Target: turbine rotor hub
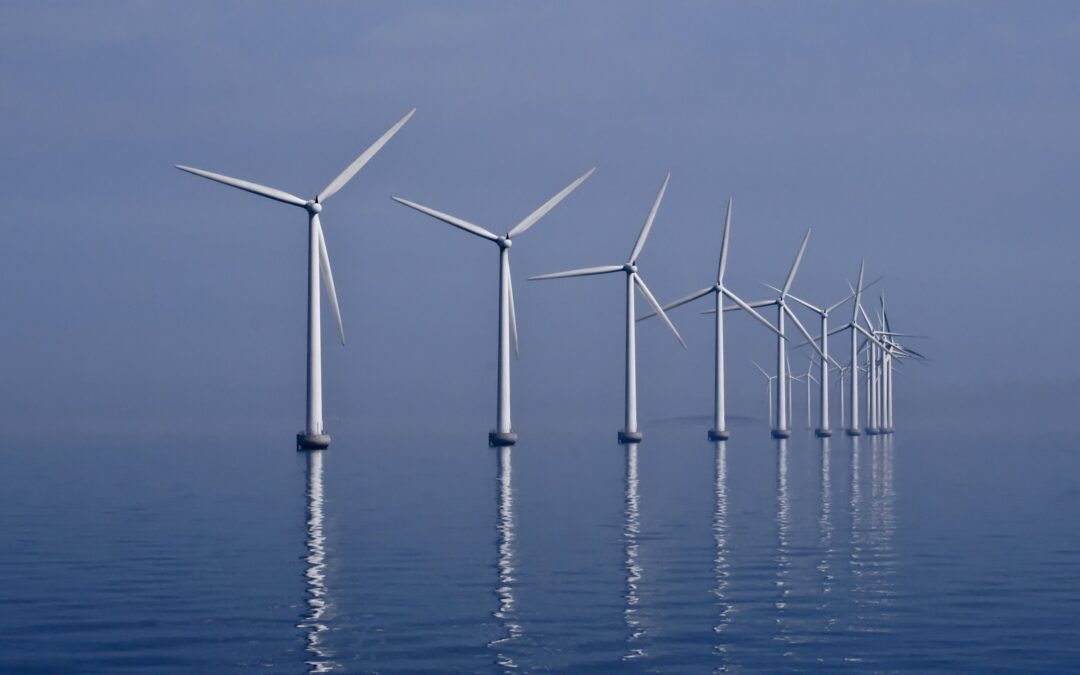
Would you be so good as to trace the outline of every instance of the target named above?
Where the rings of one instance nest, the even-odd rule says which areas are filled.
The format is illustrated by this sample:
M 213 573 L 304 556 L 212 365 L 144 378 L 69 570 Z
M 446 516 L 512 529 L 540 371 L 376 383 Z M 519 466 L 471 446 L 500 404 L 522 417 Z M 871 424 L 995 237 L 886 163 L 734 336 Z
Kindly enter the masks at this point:
M 632 263 L 626 263 L 622 266 L 624 271 L 630 274 L 635 274 L 639 271 L 636 265 Z
M 322 207 L 320 203 L 314 200 L 310 200 L 304 205 L 307 211 L 312 214 L 317 214 L 322 211 Z
M 500 248 L 501 249 L 507 249 L 512 246 L 512 242 L 510 238 L 506 236 L 500 236 L 496 241 Z

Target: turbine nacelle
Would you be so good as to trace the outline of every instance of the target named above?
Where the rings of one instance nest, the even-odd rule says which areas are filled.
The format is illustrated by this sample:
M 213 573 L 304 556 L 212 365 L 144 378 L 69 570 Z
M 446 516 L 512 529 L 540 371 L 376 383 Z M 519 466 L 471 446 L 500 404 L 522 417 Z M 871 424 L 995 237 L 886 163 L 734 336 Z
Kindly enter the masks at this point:
M 623 271 L 629 274 L 637 274 L 639 268 L 635 264 L 631 263 L 625 263 L 622 267 Z
M 312 215 L 318 214 L 322 211 L 322 207 L 318 200 L 310 200 L 305 203 L 304 208 Z
M 512 245 L 511 238 L 507 235 L 498 237 L 495 241 L 501 249 L 509 249 Z

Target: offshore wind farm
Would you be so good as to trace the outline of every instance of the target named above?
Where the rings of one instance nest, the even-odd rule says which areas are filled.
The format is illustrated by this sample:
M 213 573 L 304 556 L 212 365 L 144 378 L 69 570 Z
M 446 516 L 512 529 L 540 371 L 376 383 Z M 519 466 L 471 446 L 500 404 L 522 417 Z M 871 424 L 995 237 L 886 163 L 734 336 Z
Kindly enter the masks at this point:
M 255 672 L 1072 672 L 1080 669 L 1074 634 L 1080 623 L 1080 469 L 1070 422 L 1080 384 L 1071 336 L 1077 318 L 1059 307 L 1078 285 L 1072 271 L 1080 89 L 1068 66 L 1080 56 L 1080 11 L 1068 5 L 789 5 L 587 5 L 432 3 L 261 7 L 198 3 L 0 6 L 3 172 L 8 216 L 0 267 L 8 282 L 0 364 L 5 442 L 0 447 L 0 672 Z M 1039 315 L 1058 317 L 1054 330 L 1031 329 Z

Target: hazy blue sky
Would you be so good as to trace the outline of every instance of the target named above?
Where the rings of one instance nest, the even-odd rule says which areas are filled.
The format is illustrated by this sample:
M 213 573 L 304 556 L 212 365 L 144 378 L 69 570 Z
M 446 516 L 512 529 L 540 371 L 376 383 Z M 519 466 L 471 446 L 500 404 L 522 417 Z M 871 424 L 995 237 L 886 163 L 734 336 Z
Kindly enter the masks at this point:
M 724 200 L 735 197 L 730 285 L 748 299 L 771 294 L 759 283 L 780 281 L 806 227 L 815 228 L 794 292 L 825 304 L 841 297 L 864 255 L 870 277 L 881 275 L 894 327 L 933 336 L 917 345 L 933 358 L 932 368 L 910 367 L 897 379 L 898 423 L 944 424 L 954 408 L 966 423 L 1066 425 L 1080 400 L 1080 363 L 1075 353 L 1080 153 L 1080 8 L 1074 3 L 617 3 L 4 3 L 0 8 L 0 171 L 5 207 L 0 273 L 4 281 L 0 413 L 9 433 L 124 428 L 147 432 L 269 424 L 294 432 L 303 424 L 306 236 L 302 211 L 182 174 L 172 164 L 187 163 L 311 196 L 410 107 L 419 112 L 383 152 L 328 204 L 323 220 L 350 344 L 325 344 L 327 427 L 364 423 L 474 426 L 482 436 L 494 419 L 496 247 L 390 202 L 399 194 L 502 232 L 591 165 L 598 172 L 512 249 L 523 353 L 514 371 L 515 423 L 519 430 L 580 422 L 585 409 L 618 427 L 622 404 L 622 286 L 617 276 L 527 284 L 528 274 L 624 260 L 665 171 L 674 175 L 640 267 L 662 301 L 707 284 L 714 273 Z M 642 421 L 708 413 L 711 324 L 691 306 L 672 313 L 691 348 L 683 353 L 659 323 L 642 326 L 639 340 Z M 729 322 L 731 413 L 765 415 L 760 379 L 747 359 L 767 359 L 772 342 L 744 316 Z

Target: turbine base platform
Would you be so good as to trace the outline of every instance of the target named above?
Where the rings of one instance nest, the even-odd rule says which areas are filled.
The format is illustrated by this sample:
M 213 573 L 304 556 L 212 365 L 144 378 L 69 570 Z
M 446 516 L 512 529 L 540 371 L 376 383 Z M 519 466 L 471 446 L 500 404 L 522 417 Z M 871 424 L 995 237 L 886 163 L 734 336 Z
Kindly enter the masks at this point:
M 503 432 L 491 431 L 488 436 L 489 446 L 492 447 L 501 447 L 512 446 L 516 444 L 518 437 L 516 432 Z
M 845 430 L 847 435 L 852 437 L 859 436 L 861 433 L 859 429 L 853 428 L 849 428 Z
M 623 444 L 638 443 L 643 440 L 643 434 L 638 431 L 630 431 L 620 430 L 618 433 L 618 443 Z
M 786 429 L 772 429 L 771 432 L 772 437 L 776 439 L 784 439 L 789 438 L 791 434 L 790 430 Z
M 878 428 L 873 427 L 869 427 L 865 429 L 865 435 L 879 435 L 882 431 Z
M 726 430 L 710 429 L 708 432 L 708 439 L 711 441 L 724 441 L 730 438 L 730 432 Z
M 822 438 L 831 437 L 834 433 L 829 429 L 819 428 L 815 430 L 816 437 Z
M 887 428 L 882 428 L 880 431 L 881 434 L 885 434 L 887 435 L 892 434 L 894 433 L 894 429 L 890 427 L 885 427 Z
M 297 443 L 297 451 L 325 450 L 329 447 L 331 439 L 329 434 L 324 433 L 318 434 L 313 434 L 305 432 L 297 433 L 296 439 Z

